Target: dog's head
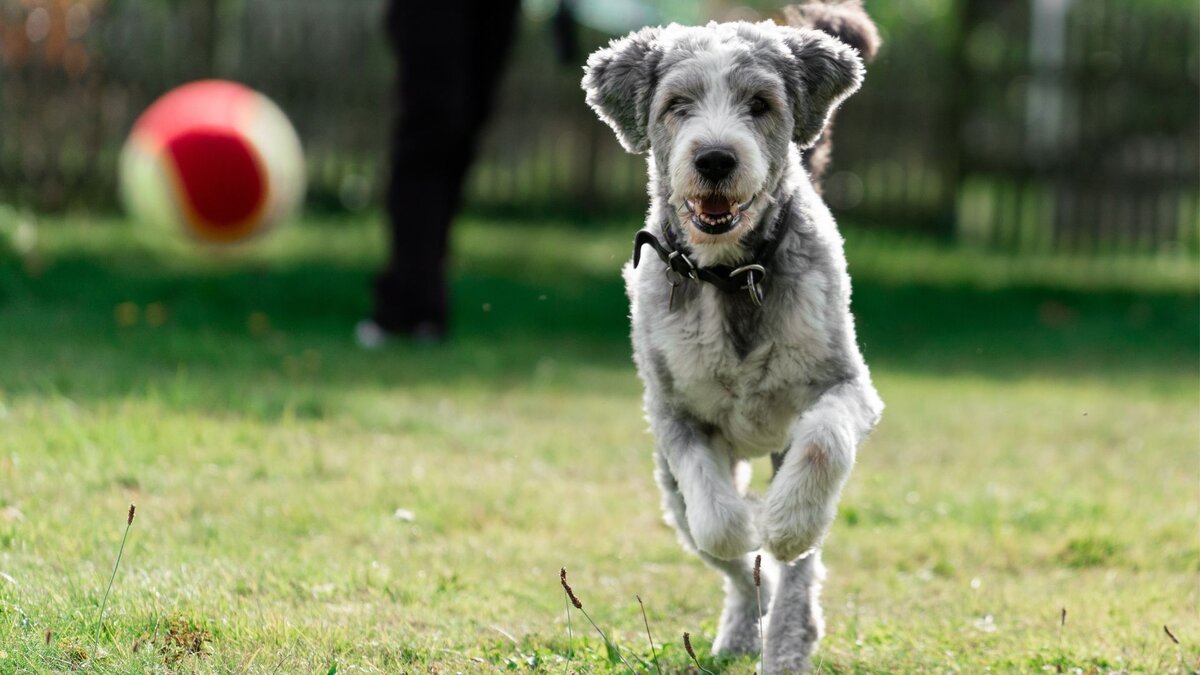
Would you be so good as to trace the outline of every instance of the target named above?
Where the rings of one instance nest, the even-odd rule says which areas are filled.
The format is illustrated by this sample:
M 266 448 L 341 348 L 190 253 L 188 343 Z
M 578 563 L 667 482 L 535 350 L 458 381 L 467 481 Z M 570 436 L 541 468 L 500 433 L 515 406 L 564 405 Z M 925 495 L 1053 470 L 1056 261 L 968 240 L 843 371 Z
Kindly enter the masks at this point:
M 633 153 L 651 152 L 659 184 L 693 246 L 727 248 L 756 227 L 788 164 L 791 143 L 805 149 L 817 141 L 832 109 L 860 85 L 864 68 L 855 50 L 822 32 L 763 23 L 737 22 L 699 27 L 667 26 L 639 30 L 590 55 L 582 82 L 588 103 L 615 132 L 623 147 Z

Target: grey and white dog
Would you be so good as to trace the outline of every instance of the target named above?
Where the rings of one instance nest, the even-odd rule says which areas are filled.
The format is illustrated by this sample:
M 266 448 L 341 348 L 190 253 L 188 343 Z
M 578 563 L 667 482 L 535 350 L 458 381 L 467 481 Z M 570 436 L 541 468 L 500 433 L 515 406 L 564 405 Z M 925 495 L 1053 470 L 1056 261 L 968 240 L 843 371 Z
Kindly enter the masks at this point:
M 765 634 L 764 673 L 804 671 L 823 627 L 818 595 L 824 572 L 819 553 L 859 446 L 878 421 L 883 407 L 856 343 L 842 239 L 801 155 L 817 143 L 834 108 L 859 87 L 865 70 L 859 51 L 823 31 L 769 22 L 644 28 L 590 55 L 583 80 L 587 101 L 629 152 L 648 154 L 651 204 L 645 229 L 638 235 L 634 261 L 623 269 L 632 308 L 634 358 L 645 387 L 644 408 L 656 441 L 656 474 L 667 515 L 684 544 L 726 577 L 726 599 L 713 652 L 750 653 L 759 651 L 759 608 L 751 561 L 760 548 L 779 561 L 762 584 Z M 871 29 L 866 42 L 872 54 L 878 39 L 858 0 L 806 4 L 792 11 L 792 22 L 811 27 L 840 12 Z M 749 459 L 770 454 L 776 471 L 764 499 L 747 494 Z

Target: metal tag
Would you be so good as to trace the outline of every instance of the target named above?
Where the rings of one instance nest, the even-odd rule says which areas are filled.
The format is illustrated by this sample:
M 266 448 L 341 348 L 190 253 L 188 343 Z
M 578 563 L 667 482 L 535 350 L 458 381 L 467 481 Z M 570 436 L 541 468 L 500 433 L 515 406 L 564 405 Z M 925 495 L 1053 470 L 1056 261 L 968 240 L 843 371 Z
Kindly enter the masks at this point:
M 669 267 L 665 267 L 665 275 L 670 285 L 669 302 L 669 311 L 673 311 L 673 307 L 676 294 L 677 287 L 683 283 L 687 279 L 682 274 Z

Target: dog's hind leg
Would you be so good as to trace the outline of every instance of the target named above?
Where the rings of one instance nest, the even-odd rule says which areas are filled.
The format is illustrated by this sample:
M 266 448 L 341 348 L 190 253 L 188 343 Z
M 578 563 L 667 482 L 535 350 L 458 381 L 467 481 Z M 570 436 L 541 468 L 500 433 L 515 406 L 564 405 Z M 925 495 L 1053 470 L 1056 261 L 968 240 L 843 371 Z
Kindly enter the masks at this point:
M 820 550 L 813 550 L 810 554 L 780 568 L 768 631 L 766 652 L 760 672 L 772 674 L 799 673 L 808 671 L 810 656 L 823 632 L 823 618 L 819 602 L 819 595 L 825 571 L 820 559 Z
M 753 559 L 719 560 L 701 553 L 700 557 L 711 566 L 721 571 L 725 578 L 725 599 L 717 634 L 712 647 L 713 654 L 744 654 L 759 653 L 761 645 L 760 625 L 766 625 L 761 619 L 758 600 L 753 580 Z M 762 595 L 762 612 L 765 614 L 770 605 L 770 588 L 763 578 Z
M 762 587 L 758 589 L 754 582 L 752 554 L 726 560 L 717 558 L 697 549 L 688 525 L 686 506 L 677 482 L 667 463 L 660 454 L 656 453 L 656 477 L 663 494 L 663 506 L 666 517 L 678 532 L 681 542 L 689 549 L 696 552 L 705 563 L 722 573 L 725 578 L 725 600 L 717 634 L 712 647 L 713 653 L 746 654 L 759 652 L 761 644 L 759 591 L 761 590 L 761 611 L 764 615 L 770 605 L 771 592 L 768 575 L 761 575 Z

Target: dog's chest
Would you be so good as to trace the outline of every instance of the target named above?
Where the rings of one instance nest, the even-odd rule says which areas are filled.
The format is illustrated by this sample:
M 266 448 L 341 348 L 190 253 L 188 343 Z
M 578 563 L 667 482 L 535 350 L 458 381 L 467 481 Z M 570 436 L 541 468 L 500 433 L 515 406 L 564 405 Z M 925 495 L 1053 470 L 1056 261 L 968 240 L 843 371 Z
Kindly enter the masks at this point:
M 813 369 L 824 341 L 817 326 L 791 321 L 776 308 L 753 308 L 747 304 L 731 306 L 715 289 L 704 287 L 657 326 L 658 338 L 654 341 L 663 356 L 673 387 L 673 397 L 694 416 L 714 426 L 741 456 L 756 456 L 781 450 L 786 445 L 788 432 L 796 416 L 809 402 Z

